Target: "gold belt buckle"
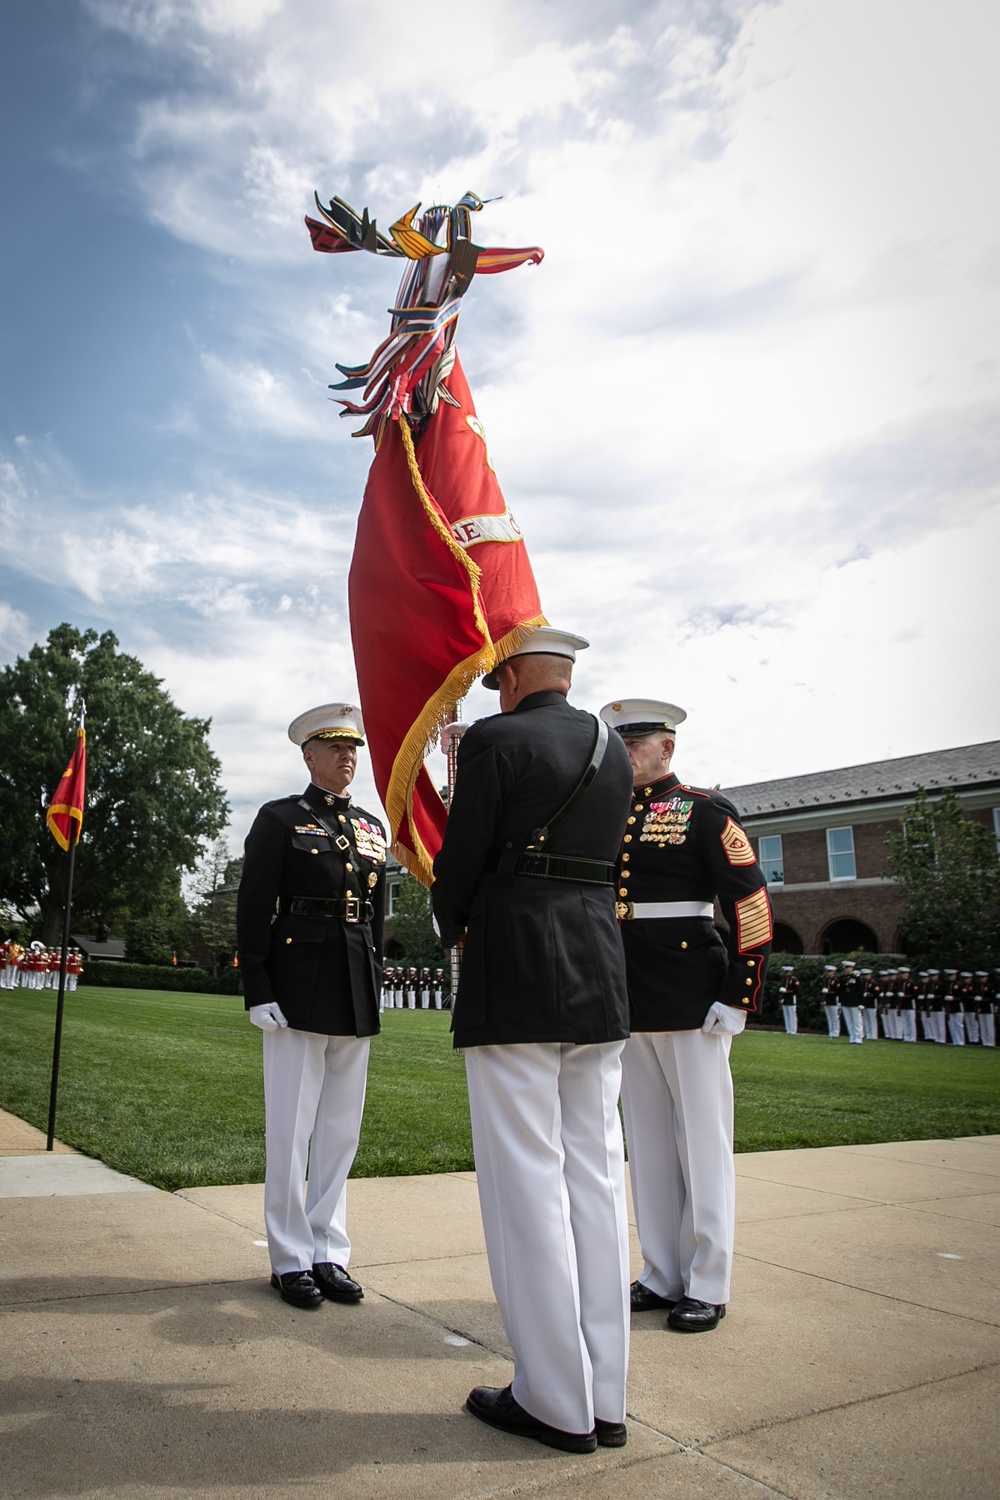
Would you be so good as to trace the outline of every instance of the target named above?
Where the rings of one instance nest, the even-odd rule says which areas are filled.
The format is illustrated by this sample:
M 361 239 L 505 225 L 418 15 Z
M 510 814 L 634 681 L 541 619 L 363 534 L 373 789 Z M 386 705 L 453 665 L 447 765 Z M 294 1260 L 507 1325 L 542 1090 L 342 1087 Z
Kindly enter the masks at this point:
M 616 916 L 619 921 L 634 919 L 634 903 L 630 901 L 617 901 L 615 907 Z
M 353 893 L 349 893 L 345 895 L 345 909 L 344 920 L 349 923 L 358 923 L 360 920 L 360 899 L 358 895 Z

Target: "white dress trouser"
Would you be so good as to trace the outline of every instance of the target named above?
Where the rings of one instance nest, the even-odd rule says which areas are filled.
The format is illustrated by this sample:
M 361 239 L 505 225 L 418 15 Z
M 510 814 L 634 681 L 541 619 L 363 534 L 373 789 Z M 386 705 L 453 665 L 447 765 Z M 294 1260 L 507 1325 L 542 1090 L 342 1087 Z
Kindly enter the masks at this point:
M 263 1033 L 266 1159 L 264 1197 L 265 1221 L 272 1268 L 278 1275 L 309 1269 L 314 1263 L 331 1262 L 347 1267 L 352 1250 L 346 1229 L 346 1183 L 358 1144 L 365 1098 L 369 1037 L 329 1036 L 289 1028 Z
M 728 1303 L 735 1231 L 735 1191 L 733 1086 L 729 1062 L 731 1035 L 696 1030 L 634 1033 L 626 1044 L 623 1060 L 623 1104 L 635 1214 L 644 1264 L 639 1280 L 653 1292 L 673 1300 L 686 1296 L 717 1305 Z
M 901 1038 L 904 1042 L 916 1043 L 918 1039 L 917 1030 L 917 1011 L 909 1009 L 905 1009 L 900 1012 Z
M 842 1009 L 843 1021 L 848 1034 L 849 1041 L 853 1044 L 861 1044 L 864 1039 L 864 1027 L 862 1011 L 861 1007 L 844 1005 Z
M 534 1417 L 566 1432 L 590 1433 L 596 1416 L 611 1423 L 624 1421 L 629 1338 L 629 1255 L 623 1145 L 618 1111 L 622 1042 L 596 1044 L 530 1043 L 471 1047 L 465 1054 L 477 1178 L 490 1271 L 507 1338 L 514 1353 L 513 1396 Z
M 797 1005 L 781 1005 L 785 1029 L 786 1033 L 792 1035 L 797 1034 Z
M 992 1048 L 996 1046 L 995 1017 L 991 1011 L 982 1013 L 979 1018 L 980 1024 L 981 1046 Z
M 947 1013 L 948 1034 L 953 1045 L 965 1045 L 966 1038 L 965 1033 L 965 1016 L 963 1011 Z
M 839 1003 L 831 1005 L 825 1003 L 824 1007 L 828 1028 L 828 1035 L 832 1038 L 838 1038 L 840 1035 L 841 1023 L 841 1008 Z
M 965 1012 L 965 1029 L 967 1041 L 972 1044 L 979 1044 L 980 1040 L 980 1018 L 978 1012 L 973 1011 Z
M 877 1007 L 872 1007 L 866 1006 L 863 1010 L 865 1036 L 866 1040 L 877 1040 L 879 1036 L 878 1013 Z

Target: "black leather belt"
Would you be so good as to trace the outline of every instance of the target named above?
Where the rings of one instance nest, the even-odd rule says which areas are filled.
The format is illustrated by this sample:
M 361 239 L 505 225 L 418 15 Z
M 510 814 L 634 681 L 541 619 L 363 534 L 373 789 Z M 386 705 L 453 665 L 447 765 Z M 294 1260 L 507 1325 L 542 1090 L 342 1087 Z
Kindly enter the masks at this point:
M 601 885 L 614 885 L 615 870 L 612 864 L 589 859 L 530 852 L 522 852 L 516 855 L 513 866 L 513 874 Z M 486 856 L 485 873 L 491 873 L 497 869 L 502 851 L 493 850 Z
M 296 897 L 281 898 L 280 912 L 313 917 L 338 918 L 350 924 L 371 922 L 374 914 L 373 904 L 353 894 L 340 898 Z

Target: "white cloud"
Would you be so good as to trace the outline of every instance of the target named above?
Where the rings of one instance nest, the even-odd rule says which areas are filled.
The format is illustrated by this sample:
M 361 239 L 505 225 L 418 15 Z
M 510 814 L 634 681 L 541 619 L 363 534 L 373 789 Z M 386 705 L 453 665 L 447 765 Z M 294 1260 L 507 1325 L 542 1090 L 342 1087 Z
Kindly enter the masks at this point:
M 813 0 L 705 5 L 492 1 L 462 14 L 438 0 L 415 12 L 394 0 L 333 6 L 322 0 L 89 0 L 93 16 L 131 39 L 147 67 L 126 132 L 132 155 L 113 164 L 163 234 L 201 252 L 227 313 L 191 333 L 191 366 L 160 429 L 193 451 L 191 482 L 98 494 L 52 442 L 24 440 L 0 472 L 0 527 L 18 569 L 113 617 L 125 641 L 176 688 L 185 711 L 212 717 L 240 814 L 299 775 L 283 726 L 306 703 L 355 689 L 346 615 L 346 572 L 370 445 L 350 444 L 326 388 L 338 363 L 362 363 L 385 334 L 399 269 L 365 256 L 314 258 L 302 223 L 314 189 L 369 207 L 383 227 L 415 201 L 452 201 L 466 188 L 503 196 L 476 223 L 480 243 L 543 245 L 543 265 L 480 281 L 469 294 L 457 338 L 503 485 L 525 533 L 549 618 L 593 637 L 578 671 L 578 699 L 594 707 L 623 691 L 663 693 L 688 705 L 685 774 L 733 782 L 992 736 L 997 702 L 966 669 L 990 639 L 998 491 L 1000 238 L 992 189 L 997 12 L 972 0 Z M 88 567 L 52 540 L 68 511 L 87 516 Z M 0 645 L 23 632 L 23 599 L 0 626 Z M 476 688 L 468 716 L 495 709 L 495 699 Z

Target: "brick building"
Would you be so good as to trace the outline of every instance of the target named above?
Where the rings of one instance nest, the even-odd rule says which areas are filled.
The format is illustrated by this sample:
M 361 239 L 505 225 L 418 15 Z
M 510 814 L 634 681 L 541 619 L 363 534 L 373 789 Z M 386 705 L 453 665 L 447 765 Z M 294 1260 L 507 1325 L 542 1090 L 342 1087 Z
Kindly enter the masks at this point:
M 900 830 L 906 810 L 921 787 L 932 800 L 948 788 L 955 792 L 967 816 L 994 829 L 1000 843 L 1000 740 L 982 744 L 724 789 L 741 813 L 768 881 L 775 919 L 775 948 L 788 953 L 828 954 L 859 950 L 900 953 L 899 900 L 887 867 L 886 835 Z

